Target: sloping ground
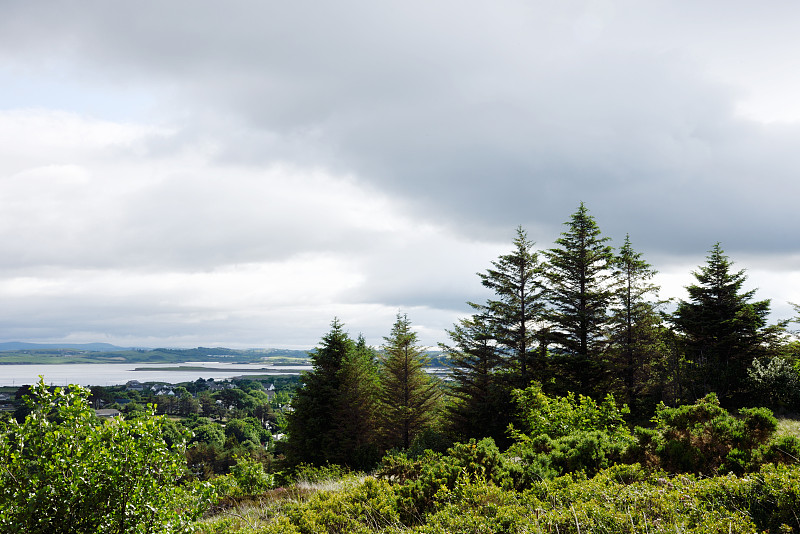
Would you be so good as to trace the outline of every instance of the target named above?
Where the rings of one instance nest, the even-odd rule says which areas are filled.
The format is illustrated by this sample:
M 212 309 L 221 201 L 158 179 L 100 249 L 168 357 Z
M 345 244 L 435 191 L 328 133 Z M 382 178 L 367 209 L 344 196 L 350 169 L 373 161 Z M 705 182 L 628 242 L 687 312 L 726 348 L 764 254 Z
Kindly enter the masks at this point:
M 482 481 L 463 481 L 450 487 L 444 485 L 436 492 L 424 513 L 410 514 L 408 494 L 389 482 L 371 477 L 337 480 L 332 487 L 296 487 L 272 491 L 224 510 L 198 524 L 198 532 L 209 534 L 236 533 L 445 533 L 464 532 L 487 533 L 578 533 L 597 532 L 622 533 L 797 532 L 800 528 L 800 467 L 766 465 L 758 472 L 739 477 L 731 476 L 704 478 L 683 475 L 669 477 L 662 474 L 649 474 L 636 465 L 612 467 L 589 479 L 574 475 L 541 481 L 525 491 L 506 490 Z

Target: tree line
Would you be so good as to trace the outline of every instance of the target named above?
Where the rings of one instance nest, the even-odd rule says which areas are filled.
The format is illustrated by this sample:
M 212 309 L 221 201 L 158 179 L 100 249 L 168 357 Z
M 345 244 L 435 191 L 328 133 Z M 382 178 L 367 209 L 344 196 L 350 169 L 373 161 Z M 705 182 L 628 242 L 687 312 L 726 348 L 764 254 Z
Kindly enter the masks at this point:
M 509 425 L 519 421 L 514 395 L 535 383 L 548 395 L 566 395 L 571 392 L 601 401 L 609 395 L 627 405 L 634 420 L 646 421 L 660 402 L 679 407 L 714 392 L 724 406 L 735 407 L 757 404 L 793 410 L 798 404 L 797 342 L 792 342 L 784 322 L 769 325 L 770 300 L 754 300 L 754 290 L 744 290 L 745 270 L 736 270 L 719 243 L 713 245 L 704 264 L 692 273 L 696 281 L 686 288 L 689 296 L 668 313 L 653 280 L 657 272 L 634 247 L 628 235 L 618 249 L 614 249 L 582 202 L 551 249 L 537 250 L 522 227 L 517 228 L 512 250 L 496 259 L 486 271 L 478 274 L 481 284 L 493 293 L 485 302 L 468 302 L 474 313 L 452 325 L 446 342 L 439 345 L 452 362 L 448 379 L 441 382 L 424 372 L 425 356 L 407 316 L 400 314 L 380 350 L 367 346 L 362 336 L 353 341 L 336 319 L 312 356 L 312 371 L 306 375 L 293 400 L 287 428 L 288 438 L 281 451 L 289 465 L 330 463 L 362 468 L 374 465 L 387 450 L 442 446 L 474 438 L 492 437 L 500 445 L 510 443 Z

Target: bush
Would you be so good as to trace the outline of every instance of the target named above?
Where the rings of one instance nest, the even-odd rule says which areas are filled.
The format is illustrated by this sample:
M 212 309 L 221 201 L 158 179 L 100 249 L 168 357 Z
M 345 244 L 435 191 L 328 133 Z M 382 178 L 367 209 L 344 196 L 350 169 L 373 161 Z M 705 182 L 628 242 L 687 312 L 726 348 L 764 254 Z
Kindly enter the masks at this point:
M 753 360 L 747 371 L 751 390 L 756 400 L 775 409 L 787 408 L 792 409 L 797 407 L 800 400 L 800 377 L 790 361 L 780 356 L 773 356 L 764 364 L 757 359 Z
M 660 404 L 653 419 L 656 426 L 655 430 L 636 429 L 639 440 L 638 452 L 642 461 L 655 465 L 670 472 L 706 474 L 749 471 L 757 468 L 757 451 L 771 436 L 777 428 L 777 421 L 767 408 L 750 408 L 740 410 L 740 417 L 734 417 L 721 407 L 715 394 L 710 394 L 692 405 L 685 405 L 673 408 Z
M 544 394 L 539 383 L 533 383 L 523 390 L 514 390 L 512 394 L 519 410 L 519 416 L 524 434 L 530 436 L 545 434 L 554 439 L 582 431 L 602 431 L 610 435 L 630 436 L 630 433 L 623 416 L 629 412 L 627 406 L 617 407 L 614 397 L 610 394 L 599 404 L 589 397 L 582 395 L 575 396 L 572 392 L 565 396 L 549 396 Z M 525 439 L 521 433 L 512 430 L 516 439 Z
M 235 481 L 238 489 L 238 493 L 244 495 L 252 495 L 265 492 L 274 486 L 274 476 L 266 472 L 262 463 L 248 457 L 241 456 L 236 458 L 236 463 L 231 470 L 231 476 Z
M 398 515 L 396 509 L 396 498 L 388 482 L 367 478 L 362 483 L 336 492 L 321 491 L 313 494 L 306 503 L 288 503 L 283 512 L 298 532 L 306 533 L 327 532 L 344 532 L 356 534 L 368 534 L 398 523 Z
M 178 485 L 185 473 L 183 443 L 171 449 L 163 439 L 164 418 L 155 416 L 151 405 L 147 416 L 129 420 L 98 421 L 88 403 L 89 390 L 76 386 L 51 390 L 40 379 L 26 399 L 30 411 L 22 423 L 11 421 L 0 433 L 0 528 L 4 533 L 49 534 L 183 532 L 192 517 L 200 512 L 200 502 Z
M 773 439 L 759 448 L 755 460 L 759 465 L 768 463 L 777 464 L 786 464 L 795 465 L 800 464 L 800 439 L 794 436 L 780 436 Z
M 521 473 L 514 485 L 519 489 L 531 487 L 533 483 L 543 479 L 549 479 L 571 473 L 581 473 L 587 476 L 593 476 L 600 471 L 623 461 L 629 447 L 633 442 L 633 438 L 619 439 L 601 431 L 578 431 L 552 440 L 547 434 L 517 443 L 509 449 L 508 454 L 518 458 Z
M 511 429 L 516 442 L 510 448 L 507 455 L 518 459 L 514 483 L 517 488 L 526 488 L 536 481 L 575 472 L 580 472 L 590 476 L 623 460 L 629 447 L 635 442 L 623 416 L 628 412 L 626 405 L 618 409 L 613 396 L 609 395 L 599 404 L 589 397 L 572 393 L 562 397 L 545 395 L 539 384 L 534 383 L 524 390 L 516 390 L 512 393 L 520 409 L 520 419 L 524 432 Z
M 513 478 L 510 471 L 513 467 L 500 452 L 492 438 L 485 438 L 479 441 L 471 440 L 466 443 L 457 443 L 444 455 L 427 450 L 421 457 L 410 459 L 403 453 L 388 455 L 383 462 L 377 475 L 395 483 L 401 517 L 405 524 L 419 523 L 425 514 L 431 511 L 442 493 L 451 491 L 460 486 L 480 481 L 500 486 L 508 486 Z

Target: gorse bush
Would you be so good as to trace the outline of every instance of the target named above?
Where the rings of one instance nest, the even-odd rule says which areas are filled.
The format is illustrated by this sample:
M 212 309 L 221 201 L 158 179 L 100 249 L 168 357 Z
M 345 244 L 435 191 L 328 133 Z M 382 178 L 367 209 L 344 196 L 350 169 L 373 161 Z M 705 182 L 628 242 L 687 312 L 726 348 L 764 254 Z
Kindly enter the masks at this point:
M 526 491 L 515 491 L 484 477 L 462 474 L 437 486 L 431 474 L 447 472 L 445 466 L 459 461 L 448 455 L 433 454 L 428 457 L 429 466 L 420 466 L 422 477 L 428 480 L 425 508 L 408 509 L 409 491 L 422 488 L 409 485 L 409 481 L 393 483 L 368 477 L 360 480 L 352 479 L 334 491 L 319 491 L 303 499 L 276 501 L 262 508 L 260 513 L 249 515 L 249 524 L 237 521 L 238 511 L 202 525 L 201 532 L 208 534 L 295 533 L 379 533 L 388 534 L 415 533 L 446 534 L 460 532 L 491 533 L 578 533 L 597 532 L 629 534 L 679 532 L 683 534 L 779 532 L 790 532 L 800 527 L 797 511 L 800 507 L 800 467 L 766 465 L 745 477 L 730 475 L 709 478 L 690 475 L 668 475 L 653 472 L 637 464 L 616 466 L 602 470 L 592 477 L 576 474 L 536 481 Z
M 25 400 L 29 412 L 22 423 L 12 420 L 0 429 L 0 531 L 11 534 L 74 534 L 173 533 L 185 531 L 191 519 L 199 513 L 203 495 L 201 491 L 184 491 L 180 484 L 186 472 L 182 444 L 171 448 L 164 440 L 162 429 L 164 418 L 155 416 L 151 406 L 147 416 L 129 420 L 118 419 L 106 422 L 98 421 L 88 403 L 88 390 L 75 386 L 51 390 L 40 380 Z
M 513 445 L 507 453 L 518 460 L 518 475 L 513 484 L 519 489 L 528 488 L 537 481 L 544 479 L 550 479 L 570 473 L 579 472 L 591 477 L 601 470 L 612 466 L 623 461 L 627 454 L 628 449 L 633 442 L 632 436 L 624 440 L 612 437 L 601 431 L 578 431 L 554 440 L 545 434 Z
M 739 410 L 739 417 L 735 417 L 721 407 L 715 394 L 710 394 L 693 404 L 673 408 L 660 403 L 653 419 L 655 429 L 637 429 L 638 453 L 644 461 L 671 472 L 706 474 L 749 471 L 757 468 L 760 457 L 759 453 L 777 428 L 777 421 L 767 408 L 748 408 Z
M 542 390 L 540 384 L 535 383 L 523 390 L 515 390 L 513 394 L 519 409 L 519 419 L 523 431 L 511 427 L 510 432 L 515 441 L 506 454 L 516 460 L 514 486 L 520 489 L 526 488 L 538 480 L 552 478 L 574 472 L 581 472 L 590 476 L 623 460 L 634 439 L 624 419 L 628 407 L 618 408 L 613 396 L 609 395 L 599 404 L 589 397 L 570 393 L 565 396 L 548 396 Z
M 424 454 L 415 458 L 409 458 L 403 453 L 395 453 L 385 457 L 378 472 L 378 477 L 392 482 L 395 486 L 401 518 L 405 524 L 417 524 L 425 514 L 429 512 L 441 492 L 453 491 L 457 487 L 477 481 L 484 481 L 500 486 L 504 484 L 510 485 L 516 477 L 512 474 L 515 466 L 505 458 L 491 438 L 484 438 L 454 445 L 444 454 L 428 451 Z

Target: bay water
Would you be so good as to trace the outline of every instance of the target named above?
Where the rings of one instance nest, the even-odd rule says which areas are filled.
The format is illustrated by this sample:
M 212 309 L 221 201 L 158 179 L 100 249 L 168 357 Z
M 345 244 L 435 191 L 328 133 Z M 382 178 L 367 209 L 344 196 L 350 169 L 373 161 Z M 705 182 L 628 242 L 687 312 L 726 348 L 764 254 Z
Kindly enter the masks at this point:
M 192 362 L 159 364 L 143 362 L 136 363 L 122 363 L 30 365 L 0 365 L 0 386 L 18 386 L 37 383 L 41 374 L 46 384 L 60 386 L 75 384 L 86 386 L 106 386 L 124 384 L 131 380 L 137 380 L 141 382 L 156 382 L 175 383 L 193 381 L 199 378 L 220 380 L 239 376 L 300 374 L 300 372 L 310 370 L 311 366 L 272 366 L 262 363 L 253 364 L 222 362 Z M 177 369 L 180 367 L 200 367 L 203 369 Z M 147 368 L 147 370 L 135 370 L 138 368 Z

